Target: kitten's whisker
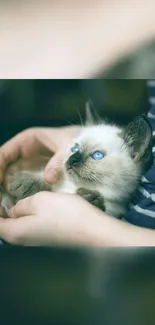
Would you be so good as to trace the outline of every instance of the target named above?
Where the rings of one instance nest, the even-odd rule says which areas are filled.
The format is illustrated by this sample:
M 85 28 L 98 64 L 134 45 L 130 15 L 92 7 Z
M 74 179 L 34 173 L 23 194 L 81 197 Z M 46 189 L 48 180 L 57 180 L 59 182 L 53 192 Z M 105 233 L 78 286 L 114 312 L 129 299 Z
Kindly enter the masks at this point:
M 78 116 L 79 114 L 80 124 L 83 128 L 84 126 L 84 122 L 82 118 L 81 114 L 79 110 L 77 110 Z
M 70 121 L 71 120 L 65 119 L 63 120 L 69 124 L 69 125 L 74 126 L 76 125 Z
M 97 186 L 100 186 L 100 184 L 96 178 L 95 176 L 91 175 L 89 175 L 89 179 Z

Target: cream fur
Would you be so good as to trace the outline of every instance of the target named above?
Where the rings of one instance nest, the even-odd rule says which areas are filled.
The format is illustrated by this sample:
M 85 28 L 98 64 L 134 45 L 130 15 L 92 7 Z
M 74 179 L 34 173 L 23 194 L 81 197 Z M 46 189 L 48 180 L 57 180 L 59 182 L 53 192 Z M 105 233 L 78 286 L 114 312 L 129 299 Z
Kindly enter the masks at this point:
M 74 193 L 80 188 L 85 188 L 91 190 L 98 191 L 103 198 L 105 208 L 105 212 L 113 216 L 118 217 L 125 213 L 127 206 L 131 199 L 131 197 L 137 187 L 142 172 L 141 163 L 137 163 L 132 157 L 128 147 L 122 135 L 122 129 L 114 125 L 110 125 L 105 123 L 101 123 L 98 125 L 86 126 L 81 129 L 81 132 L 77 138 L 66 149 L 66 155 L 64 161 L 63 172 L 62 179 L 57 184 L 47 188 L 47 189 L 55 192 Z M 13 177 L 11 185 L 12 194 L 16 193 L 16 188 L 21 191 L 17 197 L 19 200 L 23 189 L 25 186 L 33 187 L 27 184 L 29 179 L 29 184 L 31 184 L 34 179 L 36 185 L 38 183 L 38 191 L 43 190 L 43 173 L 41 172 L 38 174 L 33 173 L 27 177 L 27 172 L 25 172 L 25 183 L 21 177 L 17 172 Z M 81 151 L 84 157 L 83 163 L 73 169 L 69 170 L 66 169 L 66 162 L 73 153 L 71 151 L 71 147 L 74 143 L 78 143 Z M 101 160 L 92 160 L 91 153 L 95 151 L 104 151 L 105 157 Z M 3 204 L 6 208 L 6 200 L 4 196 L 5 203 L 3 199 Z

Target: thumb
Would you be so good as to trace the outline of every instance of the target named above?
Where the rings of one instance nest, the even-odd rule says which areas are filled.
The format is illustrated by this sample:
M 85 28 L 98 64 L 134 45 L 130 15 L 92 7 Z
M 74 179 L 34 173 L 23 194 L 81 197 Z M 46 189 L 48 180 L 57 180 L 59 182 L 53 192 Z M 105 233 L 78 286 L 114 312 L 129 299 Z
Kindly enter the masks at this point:
M 44 175 L 45 180 L 50 184 L 55 184 L 59 178 L 60 176 L 63 164 L 63 150 L 61 149 L 52 157 L 48 163 L 45 168 Z

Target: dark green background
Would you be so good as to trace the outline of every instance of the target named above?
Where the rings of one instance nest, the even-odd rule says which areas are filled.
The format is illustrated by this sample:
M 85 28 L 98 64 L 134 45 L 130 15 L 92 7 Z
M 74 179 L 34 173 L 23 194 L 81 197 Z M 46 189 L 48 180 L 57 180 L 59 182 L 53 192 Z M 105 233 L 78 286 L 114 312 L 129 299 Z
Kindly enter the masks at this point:
M 116 80 L 93 79 L 91 80 L 6 80 L 0 80 L 0 143 L 2 143 L 18 132 L 30 126 L 44 126 L 61 125 L 73 123 L 80 123 L 80 114 L 84 119 L 84 113 L 85 103 L 88 98 L 91 99 L 102 116 L 108 117 L 114 121 L 121 123 L 125 123 L 134 116 L 142 112 L 146 112 L 148 108 L 147 97 L 147 89 L 145 80 Z

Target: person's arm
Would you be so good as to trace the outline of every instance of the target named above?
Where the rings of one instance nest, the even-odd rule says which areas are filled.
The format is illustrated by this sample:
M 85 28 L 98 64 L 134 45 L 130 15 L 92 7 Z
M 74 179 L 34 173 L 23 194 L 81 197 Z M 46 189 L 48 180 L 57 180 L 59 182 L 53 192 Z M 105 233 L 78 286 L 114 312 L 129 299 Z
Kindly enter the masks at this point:
M 1 78 L 91 78 L 99 71 L 107 69 L 112 64 L 119 58 L 136 50 L 137 47 L 152 39 L 155 35 L 155 25 L 154 14 L 155 4 L 154 0 L 143 1 L 127 0 L 117 0 L 113 1 L 107 0 L 72 0 L 50 1 L 46 0 L 42 1 L 30 0 L 23 2 L 13 1 L 1 1 L 0 8 L 1 34 L 0 65 L 0 72 Z
M 82 198 L 77 195 L 69 194 L 61 194 L 41 192 L 33 196 L 20 201 L 9 211 L 9 219 L 0 218 L 0 238 L 12 244 L 28 246 L 50 246 L 52 245 L 93 246 L 155 246 L 155 231 L 134 226 L 109 216 L 104 213 L 90 204 Z

